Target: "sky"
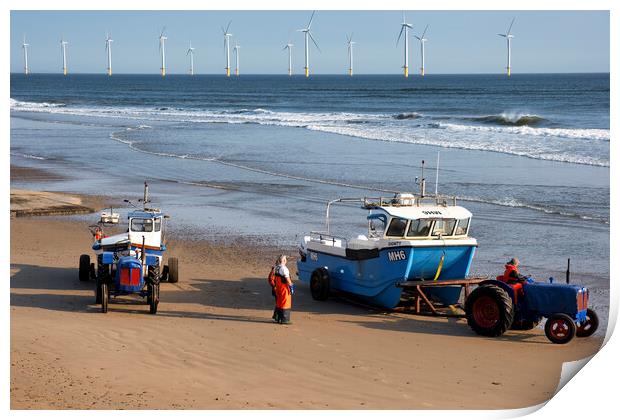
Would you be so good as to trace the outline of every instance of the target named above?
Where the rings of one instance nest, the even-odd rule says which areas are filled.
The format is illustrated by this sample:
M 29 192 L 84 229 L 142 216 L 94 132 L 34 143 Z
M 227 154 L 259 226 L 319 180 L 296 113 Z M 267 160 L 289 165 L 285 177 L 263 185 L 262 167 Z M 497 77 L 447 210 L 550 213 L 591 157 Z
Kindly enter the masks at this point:
M 29 45 L 29 66 L 32 73 L 59 73 L 62 69 L 60 42 L 62 36 L 68 43 L 68 68 L 70 73 L 106 73 L 105 36 L 108 31 L 113 39 L 112 50 L 114 74 L 127 73 L 157 74 L 160 67 L 158 38 L 162 28 L 166 26 L 166 57 L 168 74 L 187 74 L 189 69 L 188 50 L 190 39 L 195 50 L 195 73 L 200 74 L 224 74 L 225 62 L 222 28 L 232 20 L 229 32 L 233 34 L 231 45 L 240 44 L 240 74 L 286 74 L 289 55 L 282 49 L 289 39 L 293 44 L 293 72 L 302 74 L 304 65 L 303 34 L 295 30 L 306 27 L 312 11 L 11 11 L 11 72 L 23 72 L 23 52 L 21 45 L 24 34 Z M 418 72 L 420 65 L 420 43 L 412 35 L 419 35 L 428 24 L 426 51 L 426 74 L 502 73 L 506 66 L 506 41 L 496 34 L 506 32 L 512 18 L 517 17 L 513 27 L 512 73 L 608 72 L 610 67 L 610 44 L 609 11 L 406 11 L 407 21 L 414 26 L 410 36 L 410 72 Z M 311 28 L 321 52 L 310 43 L 310 67 L 313 74 L 345 74 L 348 68 L 346 35 L 354 34 L 354 70 L 356 74 L 397 74 L 403 71 L 403 40 L 396 46 L 402 20 L 402 11 L 322 11 L 318 10 Z

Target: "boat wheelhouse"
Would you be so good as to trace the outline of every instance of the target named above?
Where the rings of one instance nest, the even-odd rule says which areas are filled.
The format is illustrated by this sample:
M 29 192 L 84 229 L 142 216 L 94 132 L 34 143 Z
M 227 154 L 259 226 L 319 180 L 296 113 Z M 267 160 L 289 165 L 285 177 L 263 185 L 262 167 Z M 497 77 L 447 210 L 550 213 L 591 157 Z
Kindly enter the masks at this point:
M 300 280 L 310 283 L 314 299 L 326 298 L 330 289 L 350 293 L 374 305 L 389 308 L 397 306 L 401 298 L 402 290 L 397 284 L 407 281 L 462 279 L 468 275 L 477 244 L 477 240 L 469 236 L 470 225 L 472 214 L 466 209 L 455 204 L 457 200 L 402 193 L 390 198 L 346 198 L 330 201 L 327 206 L 326 217 L 326 232 L 313 232 L 303 238 L 299 250 L 298 273 Z M 351 238 L 330 234 L 329 209 L 333 204 L 358 202 L 367 213 L 368 232 Z M 456 302 L 461 292 L 461 286 L 434 288 L 434 295 L 445 303 Z

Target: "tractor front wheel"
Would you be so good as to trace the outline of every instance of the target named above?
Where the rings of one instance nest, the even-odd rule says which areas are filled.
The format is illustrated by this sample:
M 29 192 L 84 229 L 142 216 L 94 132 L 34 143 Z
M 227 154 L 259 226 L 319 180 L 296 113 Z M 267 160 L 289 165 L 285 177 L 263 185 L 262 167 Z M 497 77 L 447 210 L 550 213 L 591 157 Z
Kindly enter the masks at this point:
M 512 300 L 506 291 L 500 287 L 492 284 L 488 284 L 479 286 L 471 293 L 466 302 L 466 306 L 465 310 L 467 318 L 468 324 L 477 334 L 489 337 L 494 337 L 502 335 L 509 329 L 513 322 L 514 316 L 514 309 Z
M 545 325 L 545 334 L 550 341 L 556 344 L 565 344 L 571 341 L 575 335 L 577 327 L 572 318 L 565 314 L 559 313 L 549 317 Z
M 88 281 L 90 278 L 91 269 L 90 256 L 86 254 L 82 254 L 79 259 L 79 280 L 82 281 Z
M 580 324 L 577 328 L 576 332 L 576 336 L 582 338 L 591 336 L 598 328 L 599 324 L 599 320 L 597 314 L 591 309 L 587 309 L 586 320 Z
M 108 311 L 109 292 L 107 283 L 103 282 L 102 282 L 100 286 L 101 302 L 101 307 L 102 313 L 107 313 Z
M 148 286 L 148 288 L 150 297 L 149 302 L 149 310 L 150 314 L 156 314 L 159 301 L 159 293 L 160 285 L 158 284 L 152 284 Z

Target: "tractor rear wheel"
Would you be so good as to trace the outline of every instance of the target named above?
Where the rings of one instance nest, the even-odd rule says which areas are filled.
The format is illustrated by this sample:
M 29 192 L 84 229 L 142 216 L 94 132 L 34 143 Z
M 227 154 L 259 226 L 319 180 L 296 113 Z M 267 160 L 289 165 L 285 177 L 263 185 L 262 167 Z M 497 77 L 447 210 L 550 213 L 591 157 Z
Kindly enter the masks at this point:
M 109 296 L 108 287 L 107 283 L 103 282 L 102 282 L 100 286 L 101 302 L 101 307 L 102 313 L 107 313 L 108 311 L 108 306 Z
M 506 291 L 500 287 L 492 284 L 478 286 L 468 297 L 465 308 L 468 324 L 477 334 L 489 337 L 496 337 L 505 333 L 513 323 L 514 315 L 514 309 L 512 300 Z
M 565 344 L 571 341 L 575 335 L 577 327 L 572 318 L 565 314 L 557 313 L 549 317 L 545 325 L 545 334 L 550 341 L 556 344 Z
M 91 269 L 90 256 L 86 254 L 82 254 L 79 259 L 79 280 L 82 281 L 88 281 L 90 278 Z
M 586 320 L 580 324 L 577 328 L 576 332 L 576 336 L 582 338 L 591 336 L 598 328 L 599 324 L 599 320 L 597 314 L 591 309 L 587 309 Z
M 327 269 L 322 267 L 314 270 L 311 275 L 310 284 L 311 294 L 314 300 L 320 301 L 324 301 L 328 299 L 330 288 L 330 278 Z
M 170 257 L 168 260 L 168 274 L 167 279 L 169 283 L 176 283 L 179 281 L 178 272 L 178 258 L 174 257 Z

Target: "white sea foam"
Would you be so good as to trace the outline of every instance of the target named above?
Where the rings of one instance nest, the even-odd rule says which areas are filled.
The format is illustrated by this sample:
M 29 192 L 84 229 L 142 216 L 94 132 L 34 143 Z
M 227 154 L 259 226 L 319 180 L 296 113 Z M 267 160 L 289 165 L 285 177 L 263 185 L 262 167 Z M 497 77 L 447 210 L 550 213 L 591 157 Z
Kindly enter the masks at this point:
M 538 159 L 599 166 L 609 166 L 609 153 L 610 129 L 534 127 L 523 125 L 459 124 L 425 119 L 424 115 L 413 112 L 398 114 L 370 114 L 343 112 L 296 112 L 274 111 L 261 108 L 233 110 L 203 110 L 166 107 L 110 107 L 94 106 L 68 107 L 56 104 L 28 102 L 11 99 L 11 109 L 15 111 L 61 114 L 149 121 L 167 121 L 197 123 L 255 124 L 303 128 L 311 130 L 351 136 L 364 139 L 417 144 L 473 150 L 484 150 Z M 540 120 L 540 116 L 516 113 L 482 117 L 471 117 L 472 121 L 478 119 L 500 118 L 507 121 Z M 132 128 L 152 128 L 144 123 Z

